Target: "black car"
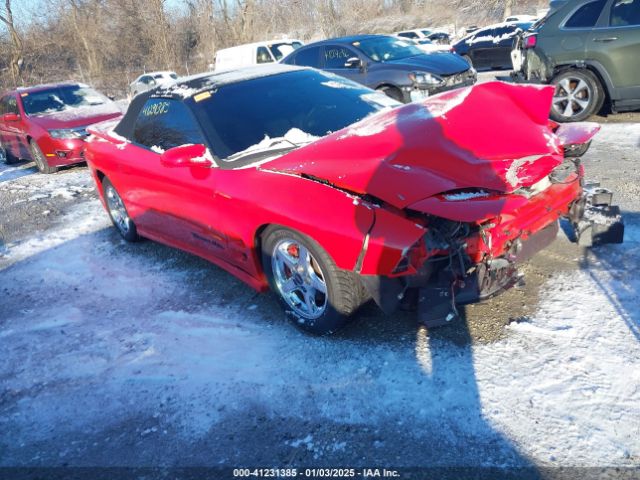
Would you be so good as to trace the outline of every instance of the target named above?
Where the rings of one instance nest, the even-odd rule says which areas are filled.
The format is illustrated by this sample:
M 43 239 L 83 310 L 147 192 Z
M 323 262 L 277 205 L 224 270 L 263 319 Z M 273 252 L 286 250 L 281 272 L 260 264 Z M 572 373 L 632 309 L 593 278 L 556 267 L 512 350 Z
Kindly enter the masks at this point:
M 327 40 L 306 45 L 293 52 L 281 61 L 287 64 L 319 68 L 345 77 L 374 89 L 382 91 L 390 97 L 405 103 L 421 99 L 436 93 L 475 83 L 477 78 L 476 72 L 466 61 L 456 54 L 448 52 L 436 52 L 427 54 L 410 41 L 383 35 L 361 35 Z
M 512 69 L 511 52 L 514 41 L 518 34 L 529 29 L 534 24 L 531 22 L 519 22 L 517 23 L 506 23 L 493 25 L 477 30 L 460 40 L 453 46 L 454 50 L 478 70 L 499 69 Z

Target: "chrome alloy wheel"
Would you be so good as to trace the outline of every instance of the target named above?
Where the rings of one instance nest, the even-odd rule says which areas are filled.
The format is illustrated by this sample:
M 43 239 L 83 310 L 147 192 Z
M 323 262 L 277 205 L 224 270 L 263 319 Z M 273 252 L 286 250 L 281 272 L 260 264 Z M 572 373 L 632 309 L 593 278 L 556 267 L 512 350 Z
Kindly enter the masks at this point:
M 316 319 L 324 313 L 327 307 L 327 287 L 324 275 L 318 263 L 305 246 L 296 240 L 286 238 L 279 241 L 275 246 L 272 252 L 271 259 L 272 269 L 276 286 L 278 292 L 293 311 L 300 316 L 307 319 Z
M 107 185 L 105 189 L 105 198 L 109 211 L 114 223 L 123 235 L 127 234 L 130 228 L 130 220 L 123 202 L 119 195 L 111 185 Z
M 588 83 L 581 78 L 568 76 L 557 82 L 555 93 L 553 99 L 553 109 L 560 115 L 569 118 L 579 114 L 589 108 L 590 104 L 593 100 L 594 93 Z

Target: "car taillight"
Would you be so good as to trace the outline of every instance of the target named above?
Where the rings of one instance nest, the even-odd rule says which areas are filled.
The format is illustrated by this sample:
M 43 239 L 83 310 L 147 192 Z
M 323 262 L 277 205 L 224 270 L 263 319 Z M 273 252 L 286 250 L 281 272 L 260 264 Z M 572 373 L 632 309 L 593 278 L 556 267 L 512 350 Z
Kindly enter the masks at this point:
M 537 35 L 529 35 L 524 38 L 524 48 L 526 49 L 533 48 L 536 46 L 537 42 Z

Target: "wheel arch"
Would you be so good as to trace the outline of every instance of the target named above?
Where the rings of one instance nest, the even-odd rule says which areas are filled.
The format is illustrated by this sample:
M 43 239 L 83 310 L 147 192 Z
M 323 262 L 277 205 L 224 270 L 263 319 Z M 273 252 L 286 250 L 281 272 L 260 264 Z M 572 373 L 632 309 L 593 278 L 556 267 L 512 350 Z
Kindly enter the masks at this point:
M 259 270 L 257 274 L 266 276 L 262 262 L 262 246 L 266 237 L 270 232 L 281 229 L 293 231 L 298 234 L 309 238 L 322 248 L 331 259 L 336 263 L 336 259 L 332 252 L 323 245 L 314 235 L 295 227 L 279 223 L 264 223 L 255 230 L 253 238 L 252 252 L 256 261 L 256 265 Z
M 609 75 L 605 68 L 598 62 L 588 61 L 590 62 L 583 62 L 569 63 L 558 65 L 554 68 L 553 76 L 554 78 L 558 75 L 566 71 L 573 70 L 587 70 L 594 74 L 599 81 L 603 89 L 606 99 L 610 101 L 614 96 L 615 88 Z

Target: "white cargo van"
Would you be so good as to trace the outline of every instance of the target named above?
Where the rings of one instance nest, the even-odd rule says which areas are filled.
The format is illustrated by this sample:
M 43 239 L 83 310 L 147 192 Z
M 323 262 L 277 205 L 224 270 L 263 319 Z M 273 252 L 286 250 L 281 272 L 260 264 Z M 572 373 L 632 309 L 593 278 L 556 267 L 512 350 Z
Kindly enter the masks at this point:
M 277 62 L 299 47 L 303 45 L 301 41 L 293 39 L 281 39 L 241 45 L 220 50 L 216 53 L 214 71 L 226 70 L 248 66 Z

